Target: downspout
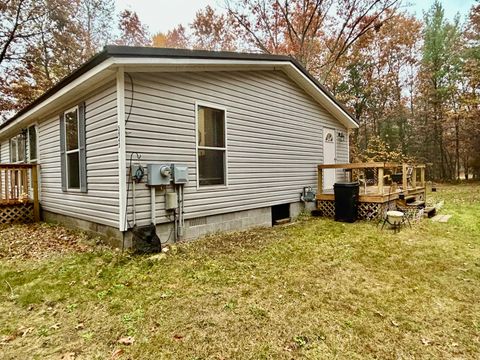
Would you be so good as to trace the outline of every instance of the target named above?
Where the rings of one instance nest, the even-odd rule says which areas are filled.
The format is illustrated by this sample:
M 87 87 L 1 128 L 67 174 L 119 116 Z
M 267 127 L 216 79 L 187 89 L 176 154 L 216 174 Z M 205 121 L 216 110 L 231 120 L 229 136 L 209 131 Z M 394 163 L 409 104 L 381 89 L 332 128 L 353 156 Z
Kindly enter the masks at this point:
M 122 233 L 127 231 L 126 212 L 126 201 L 127 197 L 126 190 L 127 173 L 126 164 L 126 140 L 125 117 L 125 91 L 124 70 L 123 65 L 117 68 L 116 77 L 117 110 L 117 131 L 118 153 L 119 204 L 119 229 Z

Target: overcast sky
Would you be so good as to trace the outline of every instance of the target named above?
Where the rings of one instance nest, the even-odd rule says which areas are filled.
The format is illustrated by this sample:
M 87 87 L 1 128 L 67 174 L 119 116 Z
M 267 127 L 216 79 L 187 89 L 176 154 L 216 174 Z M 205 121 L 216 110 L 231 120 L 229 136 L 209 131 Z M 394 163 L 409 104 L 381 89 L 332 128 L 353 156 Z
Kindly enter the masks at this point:
M 218 8 L 223 8 L 224 0 L 116 0 L 117 12 L 125 8 L 136 11 L 139 16 L 141 21 L 148 26 L 150 33 L 165 32 L 171 29 L 176 25 L 181 23 L 185 25 L 191 22 L 198 10 L 203 8 L 207 5 Z M 465 17 L 475 0 L 442 0 L 448 18 L 453 18 L 456 13 L 460 12 L 461 16 Z M 409 8 L 410 12 L 422 18 L 422 12 L 426 10 L 433 4 L 434 0 L 406 0 L 413 4 Z

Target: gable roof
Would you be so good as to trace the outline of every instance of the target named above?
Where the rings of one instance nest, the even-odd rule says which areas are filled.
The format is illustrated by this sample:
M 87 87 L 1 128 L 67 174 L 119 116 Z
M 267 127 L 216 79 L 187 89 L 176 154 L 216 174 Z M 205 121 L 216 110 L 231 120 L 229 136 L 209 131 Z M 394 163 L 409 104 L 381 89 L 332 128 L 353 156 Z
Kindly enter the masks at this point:
M 19 111 L 12 117 L 0 125 L 0 131 L 4 128 L 27 115 L 57 94 L 63 89 L 93 69 L 109 60 L 113 60 L 105 68 L 116 65 L 154 64 L 174 64 L 181 60 L 180 64 L 184 66 L 193 65 L 195 60 L 202 62 L 212 60 L 215 64 L 226 63 L 248 63 L 252 65 L 270 64 L 289 65 L 289 69 L 283 69 L 294 80 L 315 89 L 317 95 L 331 103 L 334 107 L 336 118 L 349 128 L 358 128 L 358 123 L 345 106 L 334 97 L 327 88 L 312 75 L 296 60 L 290 56 L 249 53 L 226 52 L 195 50 L 163 48 L 118 46 L 107 45 L 98 53 L 72 73 L 64 78 L 34 101 Z

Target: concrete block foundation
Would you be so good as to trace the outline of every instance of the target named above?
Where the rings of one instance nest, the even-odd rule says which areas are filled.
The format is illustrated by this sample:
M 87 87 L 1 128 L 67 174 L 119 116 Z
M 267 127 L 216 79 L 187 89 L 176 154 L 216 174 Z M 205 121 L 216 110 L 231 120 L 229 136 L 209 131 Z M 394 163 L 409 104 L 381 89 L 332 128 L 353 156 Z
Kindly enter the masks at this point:
M 240 231 L 258 227 L 272 227 L 272 212 L 271 207 L 260 208 L 202 217 L 185 220 L 185 227 L 184 232 L 186 240 L 192 240 L 210 234 L 222 232 Z M 119 230 L 109 226 L 98 224 L 92 222 L 50 212 L 43 210 L 43 219 L 48 222 L 60 223 L 71 228 L 78 228 L 105 237 L 108 244 L 115 247 L 123 247 L 123 243 L 126 248 L 132 247 L 131 239 L 132 235 L 130 231 L 125 234 L 125 239 Z M 156 225 L 157 233 L 163 243 L 174 241 L 174 229 L 173 222 L 158 224 Z M 293 219 L 299 215 L 304 211 L 305 207 L 303 203 L 298 202 L 296 203 L 290 203 L 290 217 Z

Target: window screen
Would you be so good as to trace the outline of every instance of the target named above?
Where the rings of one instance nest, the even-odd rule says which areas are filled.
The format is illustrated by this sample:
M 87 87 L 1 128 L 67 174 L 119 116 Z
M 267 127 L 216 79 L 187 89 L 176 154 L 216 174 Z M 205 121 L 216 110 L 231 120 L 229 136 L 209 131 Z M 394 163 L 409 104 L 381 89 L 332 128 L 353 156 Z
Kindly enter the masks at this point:
M 30 162 L 38 160 L 37 159 L 37 141 L 36 126 L 32 126 L 28 128 L 29 154 L 29 158 Z
M 69 189 L 80 189 L 80 175 L 79 152 L 79 136 L 78 131 L 79 127 L 78 120 L 78 110 L 76 107 L 75 109 L 65 113 L 65 150 L 66 158 L 67 180 L 67 185 Z
M 198 133 L 198 167 L 199 185 L 222 185 L 226 183 L 226 151 L 225 128 L 225 111 L 218 109 L 202 106 L 198 106 L 198 125 L 197 129 Z

